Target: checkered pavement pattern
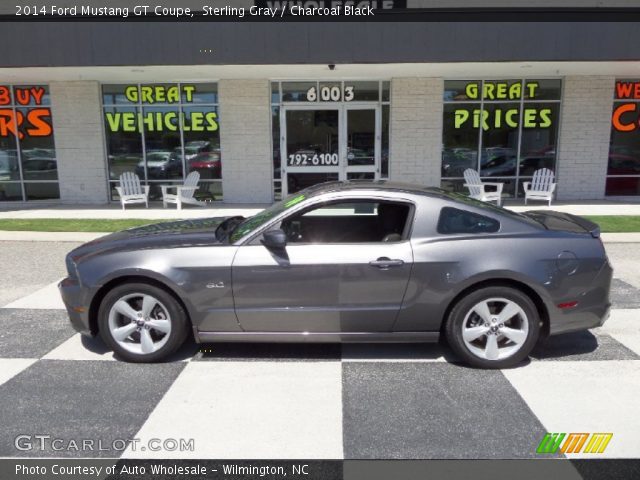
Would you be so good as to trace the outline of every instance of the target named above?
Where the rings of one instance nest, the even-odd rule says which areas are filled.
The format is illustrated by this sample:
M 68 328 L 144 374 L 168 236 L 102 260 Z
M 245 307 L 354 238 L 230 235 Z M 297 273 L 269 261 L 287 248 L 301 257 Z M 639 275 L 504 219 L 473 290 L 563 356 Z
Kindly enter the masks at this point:
M 532 458 L 545 432 L 614 432 L 604 457 L 640 458 L 638 401 L 640 389 L 640 290 L 619 279 L 614 279 L 612 316 L 603 328 L 551 338 L 518 368 L 500 371 L 475 370 L 460 364 L 447 348 L 434 344 L 398 345 L 359 345 L 187 344 L 167 363 L 149 365 L 118 362 L 99 340 L 84 338 L 71 329 L 54 283 L 0 309 L 0 409 L 1 414 L 0 457 L 60 457 L 326 459 Z M 117 439 L 141 439 L 136 449 L 93 451 L 18 450 L 14 443 L 15 436 L 45 434 L 54 438 L 99 440 L 108 447 Z M 194 439 L 194 451 L 143 451 L 139 447 L 152 439 Z

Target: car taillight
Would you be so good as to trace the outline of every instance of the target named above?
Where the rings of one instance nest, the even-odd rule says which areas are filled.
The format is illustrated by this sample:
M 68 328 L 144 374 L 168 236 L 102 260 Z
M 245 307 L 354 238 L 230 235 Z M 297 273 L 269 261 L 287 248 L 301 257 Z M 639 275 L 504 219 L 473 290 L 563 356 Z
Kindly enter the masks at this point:
M 578 304 L 578 302 L 576 301 L 573 301 L 569 302 L 564 302 L 557 305 L 558 308 L 561 309 L 568 309 L 576 307 Z

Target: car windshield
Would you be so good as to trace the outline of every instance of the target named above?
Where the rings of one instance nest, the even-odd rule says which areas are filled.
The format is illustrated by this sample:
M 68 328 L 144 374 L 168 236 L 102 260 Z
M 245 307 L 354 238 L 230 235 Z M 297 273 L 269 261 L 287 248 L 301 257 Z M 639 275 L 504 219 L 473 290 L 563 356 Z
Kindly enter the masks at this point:
M 252 231 L 260 227 L 283 212 L 291 208 L 306 199 L 307 197 L 303 192 L 291 195 L 279 202 L 240 223 L 230 235 L 230 242 L 233 243 L 240 239 Z

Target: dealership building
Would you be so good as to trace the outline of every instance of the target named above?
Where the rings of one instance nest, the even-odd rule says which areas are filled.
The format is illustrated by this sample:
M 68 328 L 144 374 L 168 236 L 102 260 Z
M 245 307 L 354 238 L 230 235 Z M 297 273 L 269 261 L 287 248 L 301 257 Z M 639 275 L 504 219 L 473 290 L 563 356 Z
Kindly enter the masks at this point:
M 522 184 L 538 169 L 549 168 L 556 174 L 558 200 L 619 199 L 640 200 L 640 26 L 637 12 L 626 17 L 593 1 L 546 2 L 555 6 L 584 8 L 573 16 L 562 9 L 477 11 L 470 1 L 412 1 L 379 1 L 376 21 L 339 21 L 220 19 L 181 21 L 5 21 L 0 35 L 4 47 L 0 65 L 0 205 L 9 206 L 23 203 L 104 204 L 118 200 L 116 189 L 121 173 L 133 171 L 151 188 L 151 199 L 161 199 L 161 185 L 181 184 L 191 171 L 200 172 L 199 199 L 231 203 L 269 203 L 309 185 L 327 180 L 388 179 L 465 192 L 463 172 L 472 167 L 487 181 L 504 183 L 504 197 L 523 198 Z M 275 3 L 240 1 L 235 6 Z M 307 4 L 340 4 L 346 2 L 295 2 Z M 607 5 L 622 6 L 633 3 L 619 1 Z

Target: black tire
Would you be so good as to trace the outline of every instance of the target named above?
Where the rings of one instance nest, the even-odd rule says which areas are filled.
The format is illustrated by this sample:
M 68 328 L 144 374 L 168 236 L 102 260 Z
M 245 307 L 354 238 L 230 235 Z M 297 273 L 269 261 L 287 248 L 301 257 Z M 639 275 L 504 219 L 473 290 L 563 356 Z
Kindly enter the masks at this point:
M 129 362 L 140 363 L 151 363 L 161 361 L 174 352 L 184 343 L 189 331 L 189 322 L 186 313 L 179 302 L 168 291 L 150 284 L 138 282 L 134 283 L 125 283 L 117 286 L 107 293 L 101 302 L 98 314 L 99 333 L 104 342 L 113 350 L 117 357 Z M 151 353 L 134 353 L 121 346 L 112 335 L 109 325 L 109 314 L 114 304 L 123 297 L 136 293 L 150 295 L 159 301 L 165 307 L 169 314 L 171 327 L 171 331 L 167 334 L 169 337 L 161 348 Z
M 490 286 L 473 291 L 458 301 L 452 309 L 446 322 L 445 329 L 446 338 L 452 350 L 462 358 L 465 362 L 474 367 L 489 369 L 499 369 L 512 367 L 520 363 L 527 357 L 537 342 L 540 332 L 540 318 L 536 307 L 530 297 L 520 290 L 505 286 Z M 471 351 L 463 339 L 463 324 L 467 316 L 476 305 L 485 300 L 499 298 L 510 300 L 519 306 L 526 316 L 526 320 L 519 315 L 510 322 L 526 322 L 528 329 L 525 341 L 521 344 L 519 349 L 506 358 L 492 359 L 482 358 Z M 505 347 L 512 344 L 504 337 L 498 337 Z M 483 335 L 479 337 L 479 348 L 482 348 L 481 342 L 488 342 L 487 338 Z M 475 318 L 471 314 L 467 322 L 472 322 Z M 480 318 L 476 315 L 475 320 Z

